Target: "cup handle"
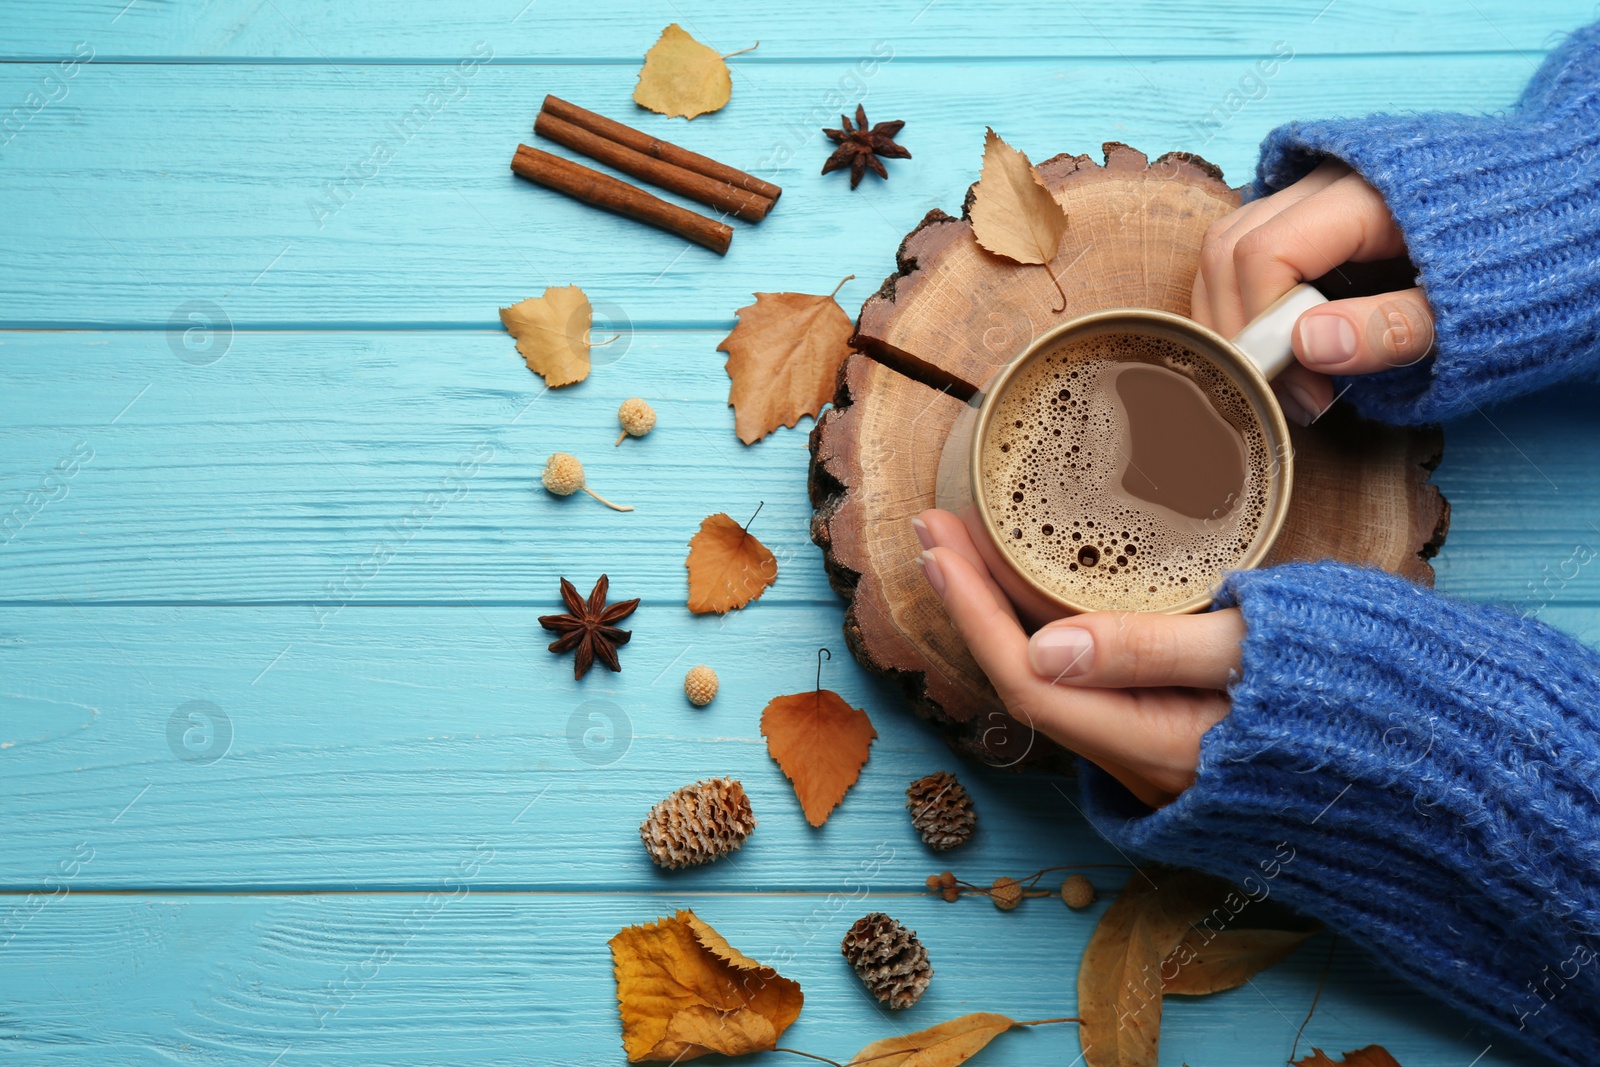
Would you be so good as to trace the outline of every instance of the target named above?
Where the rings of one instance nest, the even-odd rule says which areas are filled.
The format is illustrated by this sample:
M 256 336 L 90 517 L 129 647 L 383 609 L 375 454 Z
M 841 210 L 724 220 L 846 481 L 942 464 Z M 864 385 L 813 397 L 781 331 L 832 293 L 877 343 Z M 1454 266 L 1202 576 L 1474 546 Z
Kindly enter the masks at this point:
M 1267 379 L 1271 380 L 1294 362 L 1291 342 L 1294 326 L 1301 314 L 1313 307 L 1328 302 L 1327 298 L 1312 285 L 1301 283 L 1277 300 L 1240 331 L 1231 342 L 1246 354 Z

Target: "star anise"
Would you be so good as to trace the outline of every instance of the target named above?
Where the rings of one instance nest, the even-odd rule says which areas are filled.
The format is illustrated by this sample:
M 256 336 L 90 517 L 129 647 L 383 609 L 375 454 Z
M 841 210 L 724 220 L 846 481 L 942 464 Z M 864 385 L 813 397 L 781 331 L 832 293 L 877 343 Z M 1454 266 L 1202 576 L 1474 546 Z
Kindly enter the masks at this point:
M 616 649 L 631 639 L 631 631 L 620 629 L 614 625 L 632 614 L 641 601 L 637 598 L 606 606 L 609 578 L 602 573 L 586 603 L 567 579 L 561 577 L 561 595 L 569 610 L 568 614 L 541 616 L 538 621 L 542 627 L 561 635 L 547 647 L 553 654 L 575 650 L 574 677 L 582 679 L 597 657 L 613 671 L 621 671 Z
M 849 165 L 851 173 L 851 189 L 857 187 L 868 166 L 883 179 L 889 177 L 881 158 L 911 158 L 910 152 L 893 140 L 906 123 L 899 121 L 879 123 L 869 129 L 863 106 L 858 104 L 856 111 L 856 125 L 852 126 L 849 117 L 841 115 L 842 130 L 824 128 L 823 132 L 839 146 L 829 157 L 822 167 L 823 174 Z

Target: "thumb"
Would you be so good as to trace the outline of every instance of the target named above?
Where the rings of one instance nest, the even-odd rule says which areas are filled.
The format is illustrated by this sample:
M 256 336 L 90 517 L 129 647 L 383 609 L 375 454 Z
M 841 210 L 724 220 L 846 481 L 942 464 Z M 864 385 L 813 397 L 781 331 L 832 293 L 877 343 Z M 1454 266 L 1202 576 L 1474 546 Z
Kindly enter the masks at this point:
M 1293 336 L 1293 352 L 1302 365 L 1323 374 L 1360 375 L 1413 364 L 1428 355 L 1434 343 L 1434 317 L 1421 288 L 1413 288 L 1402 291 L 1330 302 L 1307 311 L 1298 319 Z
M 1239 666 L 1245 624 L 1237 608 L 1196 615 L 1169 615 L 1139 612 L 1102 612 L 1079 615 L 1051 623 L 1037 631 L 1028 642 L 1028 660 L 1034 673 L 1053 682 L 1077 686 L 1112 687 L 1175 686 L 1224 689 Z

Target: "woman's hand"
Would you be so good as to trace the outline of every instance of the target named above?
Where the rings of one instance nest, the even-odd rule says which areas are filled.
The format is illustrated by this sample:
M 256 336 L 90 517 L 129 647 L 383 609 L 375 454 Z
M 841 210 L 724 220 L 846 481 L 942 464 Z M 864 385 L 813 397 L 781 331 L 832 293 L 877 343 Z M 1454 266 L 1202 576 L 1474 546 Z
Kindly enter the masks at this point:
M 1406 255 L 1401 233 L 1378 192 L 1343 162 L 1328 160 L 1290 187 L 1244 206 L 1211 225 L 1205 236 L 1192 295 L 1192 318 L 1229 338 L 1299 282 L 1324 275 L 1349 262 L 1372 262 Z M 1402 291 L 1330 302 L 1302 314 L 1293 333 L 1293 351 L 1300 364 L 1287 369 L 1274 383 L 1289 417 L 1305 424 L 1321 414 L 1335 399 L 1329 375 L 1365 374 L 1416 362 L 1429 354 L 1434 336 L 1432 313 L 1420 287 Z
M 1105 769 L 1147 805 L 1162 806 L 1188 787 L 1195 779 L 1201 735 L 1229 711 L 1229 699 L 1222 690 L 1238 667 L 1245 623 L 1234 608 L 1191 616 L 1105 612 L 1080 615 L 1050 623 L 1028 638 L 1006 597 L 993 580 L 960 520 L 948 512 L 930 509 L 912 521 L 925 550 L 918 563 L 1012 716 Z

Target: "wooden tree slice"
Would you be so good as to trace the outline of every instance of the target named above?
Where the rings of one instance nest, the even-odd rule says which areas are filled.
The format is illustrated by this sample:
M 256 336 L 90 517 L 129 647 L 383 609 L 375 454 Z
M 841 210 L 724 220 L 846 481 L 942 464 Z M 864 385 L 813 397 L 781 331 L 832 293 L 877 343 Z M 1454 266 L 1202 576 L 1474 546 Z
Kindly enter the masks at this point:
M 1215 167 L 1195 157 L 1174 153 L 1152 163 L 1131 147 L 1110 143 L 1102 167 L 1085 156 L 1056 156 L 1036 168 L 1069 216 L 1069 228 L 1053 265 L 1068 301 L 1063 313 L 1046 267 L 1014 265 L 979 248 L 967 221 L 934 210 L 902 241 L 897 270 L 860 310 L 854 353 L 842 366 L 834 406 L 819 420 L 811 435 L 812 538 L 822 548 L 832 587 L 848 602 L 844 636 L 860 663 L 899 681 L 916 713 L 943 726 L 953 746 L 994 765 L 1061 766 L 1064 754 L 1055 745 L 1009 717 L 914 562 L 920 550 L 908 519 L 933 504 L 936 468 L 946 435 L 967 399 L 1039 332 L 1073 315 L 1130 305 L 1185 313 L 1206 227 L 1240 204 Z M 1406 430 L 1362 421 L 1338 406 L 1309 428 L 1293 430 L 1297 479 L 1289 515 L 1271 561 L 1329 558 L 1378 566 L 1424 584 L 1433 581 L 1429 559 L 1444 541 L 1449 505 L 1427 479 L 1443 452 L 1438 429 Z

